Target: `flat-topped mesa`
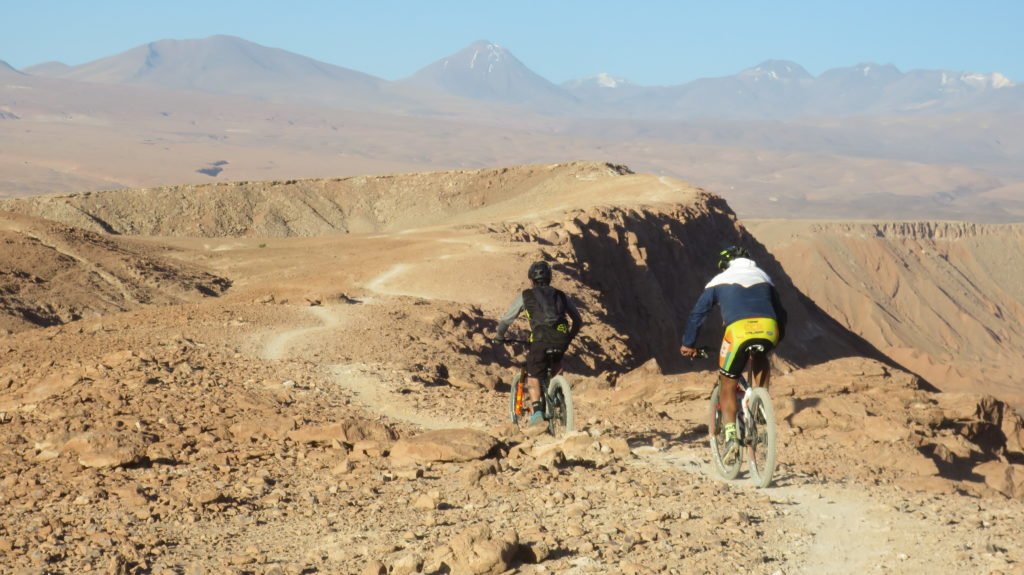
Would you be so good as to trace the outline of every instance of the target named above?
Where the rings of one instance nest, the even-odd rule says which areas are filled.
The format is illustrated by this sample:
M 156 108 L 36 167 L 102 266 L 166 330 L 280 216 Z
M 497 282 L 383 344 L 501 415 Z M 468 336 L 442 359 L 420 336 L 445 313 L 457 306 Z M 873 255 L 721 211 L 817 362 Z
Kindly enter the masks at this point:
M 1019 385 L 1020 358 L 1024 352 L 1024 281 L 1024 224 L 985 224 L 950 222 L 828 222 L 758 221 L 749 225 L 785 266 L 797 286 L 829 314 L 890 357 L 944 391 L 980 391 L 999 396 L 1018 406 L 1024 405 L 1024 392 Z
M 131 235 L 206 237 L 269 237 L 310 236 L 405 229 L 440 224 L 453 217 L 522 197 L 529 197 L 531 206 L 550 204 L 561 190 L 633 173 L 624 166 L 600 162 L 575 162 L 566 164 L 532 165 L 501 168 L 325 179 L 223 183 L 109 191 L 0 201 L 0 209 L 38 216 L 90 230 Z
M 841 222 L 814 224 L 811 231 L 832 231 L 836 230 L 847 233 L 866 233 L 881 238 L 923 240 L 956 240 L 1005 234 L 1011 234 L 1018 237 L 1024 235 L 1024 226 L 1017 224 L 982 224 L 971 222 L 945 221 L 898 221 L 896 222 Z

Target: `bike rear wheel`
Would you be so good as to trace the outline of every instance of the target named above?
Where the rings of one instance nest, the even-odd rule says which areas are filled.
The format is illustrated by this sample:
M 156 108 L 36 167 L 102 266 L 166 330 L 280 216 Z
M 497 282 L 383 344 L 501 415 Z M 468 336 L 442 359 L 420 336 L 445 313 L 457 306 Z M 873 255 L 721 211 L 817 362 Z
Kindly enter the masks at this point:
M 712 455 L 712 460 L 717 471 L 724 479 L 731 480 L 736 478 L 740 469 L 742 458 L 737 453 L 731 463 L 726 463 L 724 459 L 726 446 L 724 424 L 720 404 L 721 383 L 716 383 L 712 391 L 709 403 L 709 413 L 708 418 L 710 446 Z
M 776 426 L 773 406 L 768 392 L 763 388 L 754 388 L 750 390 L 749 409 L 751 417 L 751 424 L 746 434 L 749 441 L 749 466 L 752 479 L 757 486 L 763 488 L 770 485 L 776 464 Z
M 571 388 L 567 380 L 559 375 L 551 379 L 548 396 L 550 414 L 549 425 L 549 431 L 555 438 L 575 430 L 573 401 Z

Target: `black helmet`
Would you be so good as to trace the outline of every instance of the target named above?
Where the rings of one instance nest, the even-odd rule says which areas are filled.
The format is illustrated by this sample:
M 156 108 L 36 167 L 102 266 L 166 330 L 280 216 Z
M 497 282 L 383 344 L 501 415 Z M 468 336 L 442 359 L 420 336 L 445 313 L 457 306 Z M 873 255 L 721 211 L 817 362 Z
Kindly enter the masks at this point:
M 542 261 L 532 263 L 528 271 L 528 277 L 535 285 L 549 285 L 552 277 L 552 272 L 549 263 Z
M 730 246 L 720 251 L 718 255 L 717 267 L 722 270 L 726 269 L 731 261 L 737 258 L 748 257 L 749 254 L 745 248 L 737 246 Z

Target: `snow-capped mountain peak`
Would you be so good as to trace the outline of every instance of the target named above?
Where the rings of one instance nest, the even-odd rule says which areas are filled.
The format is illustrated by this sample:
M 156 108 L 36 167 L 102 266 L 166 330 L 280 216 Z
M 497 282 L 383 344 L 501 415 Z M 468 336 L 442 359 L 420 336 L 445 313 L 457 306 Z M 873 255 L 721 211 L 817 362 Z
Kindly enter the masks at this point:
M 813 77 L 800 65 L 790 61 L 780 60 L 768 60 L 754 67 L 746 69 L 739 74 L 742 77 L 758 81 L 795 81 L 813 79 Z
M 980 88 L 998 89 L 1012 87 L 1015 85 L 1012 81 L 1001 73 L 996 72 L 991 74 L 975 73 L 965 73 L 960 76 L 961 81 L 973 87 Z
M 488 67 L 488 73 L 492 71 L 495 64 L 499 64 L 506 58 L 508 54 L 506 50 L 496 43 L 484 42 L 479 42 L 472 47 L 474 51 L 469 64 L 470 69 L 475 69 L 478 64 L 481 65 L 486 64 Z
M 601 72 L 595 76 L 595 80 L 598 85 L 605 88 L 618 88 L 626 82 L 622 79 L 616 78 L 605 72 Z

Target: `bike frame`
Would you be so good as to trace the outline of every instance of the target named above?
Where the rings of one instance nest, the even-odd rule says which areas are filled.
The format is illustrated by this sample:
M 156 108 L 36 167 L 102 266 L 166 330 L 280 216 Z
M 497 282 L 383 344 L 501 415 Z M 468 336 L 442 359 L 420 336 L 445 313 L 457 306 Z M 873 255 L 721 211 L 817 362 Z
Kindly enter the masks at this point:
M 754 354 L 768 354 L 762 346 L 755 344 L 751 350 L 751 356 L 740 377 L 730 381 L 725 385 L 736 385 L 737 401 L 737 410 L 736 417 L 738 442 L 744 449 L 751 476 L 760 487 L 769 486 L 775 467 L 775 432 L 774 411 L 767 389 L 756 384 L 754 373 Z M 719 400 L 722 387 L 721 377 L 716 374 L 716 382 L 712 389 L 711 420 L 709 426 L 713 458 L 720 473 L 725 479 L 734 479 L 739 470 L 741 459 L 728 463 L 721 460 L 720 444 L 717 435 L 719 431 L 718 423 L 721 419 L 721 410 Z M 706 348 L 701 348 L 699 355 L 703 358 L 710 358 Z M 763 462 L 755 461 L 755 456 L 763 453 L 767 457 Z M 762 444 L 762 428 L 766 435 Z M 763 424 L 758 421 L 761 416 L 765 419 Z
M 568 387 L 564 379 L 558 377 L 554 372 L 554 362 L 549 355 L 545 362 L 545 370 L 539 382 L 541 390 L 541 400 L 544 406 L 544 416 L 553 435 L 557 418 L 571 430 L 573 426 L 572 405 L 571 399 L 558 392 L 561 386 L 556 383 L 556 379 L 561 380 L 562 384 Z M 520 374 L 515 383 L 516 389 L 512 390 L 512 401 L 513 421 L 525 414 L 526 392 L 526 382 L 528 375 L 524 365 L 521 369 Z M 532 342 L 521 340 L 505 340 L 506 343 L 528 345 Z M 562 421 L 556 412 L 558 408 L 567 413 L 566 421 Z M 568 394 L 570 390 L 566 389 L 564 393 Z

